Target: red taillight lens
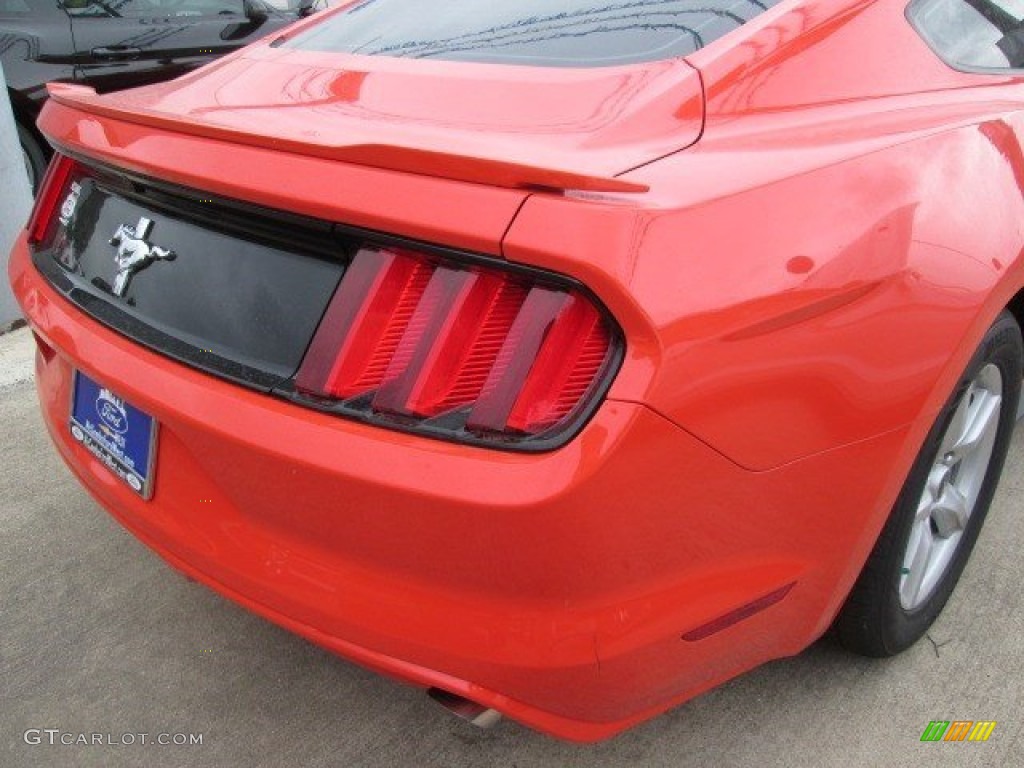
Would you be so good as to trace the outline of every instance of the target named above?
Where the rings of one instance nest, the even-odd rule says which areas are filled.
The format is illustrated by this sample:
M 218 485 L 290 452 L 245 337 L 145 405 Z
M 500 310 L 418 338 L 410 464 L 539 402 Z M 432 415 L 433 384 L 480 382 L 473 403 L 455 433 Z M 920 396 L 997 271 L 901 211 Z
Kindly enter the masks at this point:
M 579 425 L 611 376 L 619 351 L 615 330 L 603 313 L 577 289 L 491 265 L 451 263 L 409 250 L 363 247 L 354 258 L 324 318 L 295 380 L 298 393 L 334 410 L 409 429 L 477 443 L 520 444 L 544 449 Z
M 48 241 L 56 228 L 58 210 L 69 181 L 76 167 L 75 161 L 57 152 L 52 159 L 41 183 L 27 227 L 28 240 L 31 245 L 40 245 Z

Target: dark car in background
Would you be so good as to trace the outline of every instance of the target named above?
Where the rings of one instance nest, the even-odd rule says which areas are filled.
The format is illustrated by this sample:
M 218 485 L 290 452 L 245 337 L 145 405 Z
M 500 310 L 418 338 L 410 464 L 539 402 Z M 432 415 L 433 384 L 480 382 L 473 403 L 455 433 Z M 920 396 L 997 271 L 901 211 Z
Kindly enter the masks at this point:
M 311 12 L 313 0 L 274 0 L 273 4 L 259 0 L 0 0 L 0 55 L 30 181 L 34 189 L 42 175 L 51 150 L 35 128 L 35 120 L 47 96 L 45 84 L 51 80 L 87 84 L 102 92 L 137 86 L 170 79 L 273 32 Z

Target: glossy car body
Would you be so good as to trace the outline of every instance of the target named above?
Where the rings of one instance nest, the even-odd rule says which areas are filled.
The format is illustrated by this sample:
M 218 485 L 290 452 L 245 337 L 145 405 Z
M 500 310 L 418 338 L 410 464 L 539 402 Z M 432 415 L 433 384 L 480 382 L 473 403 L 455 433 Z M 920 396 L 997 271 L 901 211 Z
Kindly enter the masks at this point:
M 174 82 L 107 97 L 58 86 L 39 123 L 50 142 L 84 162 L 209 196 L 568 275 L 591 292 L 623 331 L 624 357 L 606 395 L 578 434 L 556 450 L 526 453 L 464 445 L 343 418 L 241 386 L 140 344 L 87 314 L 42 274 L 24 238 L 15 246 L 9 274 L 38 342 L 37 382 L 47 426 L 65 461 L 106 509 L 174 566 L 261 614 L 348 658 L 411 682 L 459 694 L 552 734 L 581 741 L 607 737 L 765 661 L 799 652 L 828 628 L 860 572 L 932 423 L 983 335 L 1004 307 L 1019 314 L 1023 274 L 1023 83 L 1015 73 L 959 72 L 940 59 L 906 21 L 904 1 L 787 0 L 683 59 L 594 68 L 542 68 L 323 53 L 265 41 Z M 73 370 L 100 380 L 160 422 L 155 496 L 144 502 L 67 434 Z
M 46 83 L 56 81 L 87 84 L 103 92 L 168 80 L 284 27 L 299 18 L 298 3 L 293 10 L 281 10 L 260 2 L 187 0 L 161 3 L 142 0 L 120 0 L 110 3 L 81 0 L 5 0 L 0 5 L 0 57 L 17 123 L 44 152 L 49 146 L 35 128 L 35 121 L 47 96 Z

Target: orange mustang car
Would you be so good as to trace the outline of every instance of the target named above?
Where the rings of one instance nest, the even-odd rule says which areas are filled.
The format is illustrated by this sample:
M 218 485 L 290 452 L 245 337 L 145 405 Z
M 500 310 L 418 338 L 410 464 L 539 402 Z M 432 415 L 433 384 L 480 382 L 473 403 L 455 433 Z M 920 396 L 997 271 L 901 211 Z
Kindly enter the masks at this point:
M 56 83 L 38 126 L 57 150 L 9 275 L 38 343 L 37 384 L 47 426 L 65 461 L 102 506 L 176 568 L 265 617 L 349 659 L 423 687 L 450 709 L 479 722 L 502 714 L 554 735 L 583 742 L 607 737 L 768 660 L 798 653 L 831 628 L 851 650 L 876 656 L 896 654 L 920 638 L 948 599 L 975 543 L 1001 474 L 1021 390 L 1024 307 L 1024 31 L 1020 4 L 1001 0 L 461 0 L 362 0 L 346 3 L 174 81 L 108 95 Z

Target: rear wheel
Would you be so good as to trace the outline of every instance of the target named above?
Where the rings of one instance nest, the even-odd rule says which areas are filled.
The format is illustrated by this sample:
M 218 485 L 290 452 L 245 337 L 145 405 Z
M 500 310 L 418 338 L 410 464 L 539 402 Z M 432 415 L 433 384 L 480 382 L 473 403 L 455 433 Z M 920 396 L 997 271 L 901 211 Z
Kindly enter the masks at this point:
M 989 329 L 947 404 L 939 414 L 910 473 L 886 525 L 834 626 L 841 643 L 851 650 L 870 656 L 894 655 L 916 642 L 929 628 L 949 598 L 970 555 L 995 492 L 1009 446 L 1021 389 L 1022 355 L 1021 331 L 1011 314 L 1004 312 Z
M 17 123 L 17 132 L 30 185 L 33 195 L 35 194 L 47 167 L 47 160 L 42 148 L 30 131 Z

